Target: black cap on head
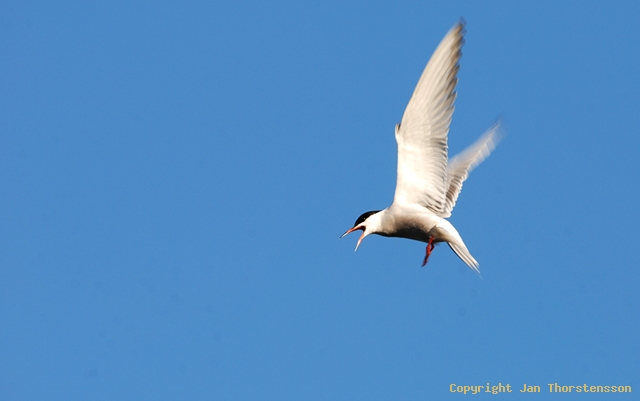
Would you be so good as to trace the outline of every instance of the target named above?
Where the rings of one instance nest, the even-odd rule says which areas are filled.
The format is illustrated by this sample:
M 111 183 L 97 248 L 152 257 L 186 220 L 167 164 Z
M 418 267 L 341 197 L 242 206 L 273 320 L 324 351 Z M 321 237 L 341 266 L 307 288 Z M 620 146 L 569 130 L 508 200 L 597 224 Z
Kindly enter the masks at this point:
M 362 223 L 369 217 L 372 215 L 377 213 L 381 211 L 379 210 L 375 210 L 377 211 L 369 211 L 359 216 L 354 225 L 354 227 L 355 227 Z

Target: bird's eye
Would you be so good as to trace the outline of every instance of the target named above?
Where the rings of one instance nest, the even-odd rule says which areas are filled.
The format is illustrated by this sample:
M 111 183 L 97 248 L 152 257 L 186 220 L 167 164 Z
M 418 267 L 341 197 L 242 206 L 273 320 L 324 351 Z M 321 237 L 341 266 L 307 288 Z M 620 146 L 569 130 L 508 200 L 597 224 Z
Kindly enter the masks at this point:
M 377 213 L 380 211 L 378 210 L 374 211 L 370 211 L 363 214 L 357 219 L 354 225 L 354 227 L 362 223 L 368 218 L 372 215 Z

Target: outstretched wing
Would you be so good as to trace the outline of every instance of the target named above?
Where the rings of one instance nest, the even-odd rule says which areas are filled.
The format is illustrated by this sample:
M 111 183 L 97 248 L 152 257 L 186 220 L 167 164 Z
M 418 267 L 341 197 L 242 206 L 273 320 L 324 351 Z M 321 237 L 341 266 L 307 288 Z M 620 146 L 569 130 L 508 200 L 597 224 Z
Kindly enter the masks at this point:
M 446 187 L 447 147 L 447 137 L 454 108 L 455 92 L 465 25 L 460 21 L 445 36 L 433 54 L 421 76 L 403 115 L 400 125 L 396 127 L 396 139 L 398 147 L 398 157 L 397 180 L 394 203 L 419 204 L 430 209 L 433 213 L 440 214 L 445 198 Z
M 487 157 L 488 157 L 502 137 L 500 121 L 497 121 L 494 125 L 485 132 L 477 141 L 462 152 L 451 159 L 447 167 L 447 191 L 440 217 L 446 218 L 451 216 L 451 213 L 455 205 L 463 184 L 471 171 Z

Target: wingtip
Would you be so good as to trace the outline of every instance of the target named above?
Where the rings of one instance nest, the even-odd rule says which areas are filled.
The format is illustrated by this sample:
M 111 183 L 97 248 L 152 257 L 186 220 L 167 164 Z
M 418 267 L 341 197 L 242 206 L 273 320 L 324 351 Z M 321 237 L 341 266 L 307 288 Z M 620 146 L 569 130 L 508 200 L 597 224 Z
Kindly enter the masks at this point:
M 489 151 L 493 151 L 500 142 L 505 138 L 506 134 L 506 130 L 504 125 L 504 121 L 502 117 L 498 117 L 494 122 L 485 132 L 482 137 L 488 140 Z
M 464 43 L 464 37 L 467 31 L 466 30 L 466 25 L 467 23 L 463 16 L 461 17 L 451 30 L 457 31 L 458 35 L 460 36 L 461 44 L 462 46 Z
M 496 119 L 491 128 L 495 130 L 498 138 L 501 139 L 505 137 L 507 133 L 506 125 L 504 117 L 500 114 Z
M 465 36 L 467 32 L 465 26 L 466 28 L 466 21 L 463 20 L 465 19 L 461 19 L 452 29 L 455 33 L 457 37 L 459 55 L 461 55 L 461 48 L 464 46 L 465 42 Z

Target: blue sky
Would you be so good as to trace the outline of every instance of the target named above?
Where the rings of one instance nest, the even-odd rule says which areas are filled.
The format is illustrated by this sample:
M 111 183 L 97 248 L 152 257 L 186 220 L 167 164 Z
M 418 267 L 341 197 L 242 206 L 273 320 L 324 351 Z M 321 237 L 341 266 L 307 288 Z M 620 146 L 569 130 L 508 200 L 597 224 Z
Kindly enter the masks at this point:
M 0 398 L 10 400 L 266 400 L 418 400 L 450 398 L 449 386 L 494 384 L 565 385 L 630 385 L 640 392 L 638 210 L 640 173 L 639 96 L 640 34 L 638 2 L 330 2 L 26 2 L 4 3 L 0 8 L 0 263 Z M 464 149 L 501 115 L 509 133 L 490 158 L 470 175 L 451 219 L 480 265 L 481 280 L 445 246 L 437 246 L 426 268 L 420 268 L 425 246 L 419 242 L 370 236 L 354 254 L 356 235 L 338 239 L 363 211 L 385 208 L 393 199 L 396 157 L 394 128 L 432 51 L 460 16 L 468 23 L 450 138 L 451 154 Z M 551 398 L 582 399 L 581 394 L 561 394 Z

